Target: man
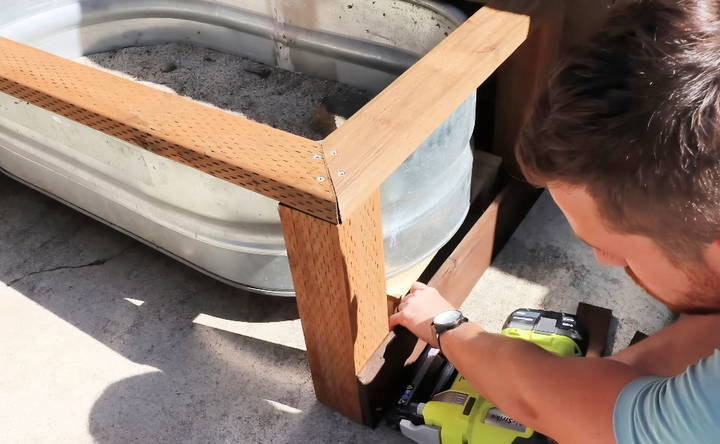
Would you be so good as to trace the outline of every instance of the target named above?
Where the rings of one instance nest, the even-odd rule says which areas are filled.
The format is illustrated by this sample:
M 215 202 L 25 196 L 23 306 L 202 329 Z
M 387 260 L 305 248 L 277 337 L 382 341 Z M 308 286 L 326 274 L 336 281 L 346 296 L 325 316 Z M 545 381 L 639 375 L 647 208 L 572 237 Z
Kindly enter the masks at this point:
M 674 311 L 689 314 L 657 334 L 609 358 L 559 358 L 532 344 L 488 333 L 472 322 L 465 322 L 435 290 L 418 282 L 391 318 L 390 326 L 402 325 L 430 344 L 436 345 L 471 383 L 509 416 L 563 443 L 720 443 L 720 350 L 720 262 L 720 0 L 646 0 L 632 5 L 611 17 L 605 29 L 588 46 L 569 55 L 556 71 L 527 128 L 516 155 L 526 177 L 535 184 L 546 187 L 570 223 L 577 236 L 593 248 L 599 262 L 624 267 L 636 282 Z M 447 330 L 436 336 L 432 323 L 448 323 Z

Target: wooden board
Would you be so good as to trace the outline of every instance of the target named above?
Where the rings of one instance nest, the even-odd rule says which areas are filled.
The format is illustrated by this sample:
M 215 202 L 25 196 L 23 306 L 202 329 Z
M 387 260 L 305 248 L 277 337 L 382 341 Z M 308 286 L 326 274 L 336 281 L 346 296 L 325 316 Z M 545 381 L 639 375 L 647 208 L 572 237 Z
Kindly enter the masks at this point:
M 591 357 L 600 357 L 604 356 L 608 345 L 609 334 L 613 318 L 612 311 L 608 309 L 581 302 L 579 302 L 576 314 L 578 319 L 586 328 L 589 339 L 586 356 Z
M 460 306 L 484 272 L 490 265 L 494 257 L 505 244 L 539 195 L 539 190 L 534 189 L 528 185 L 517 181 L 511 181 L 494 200 L 436 272 L 428 284 L 436 289 L 455 306 Z
M 515 158 L 514 150 L 525 122 L 530 115 L 538 96 L 546 87 L 549 75 L 559 57 L 564 18 L 564 2 L 560 0 L 546 0 L 545 8 L 536 20 L 536 25 L 528 39 L 517 50 L 497 71 L 496 115 L 494 140 L 493 144 L 495 153 L 503 158 L 504 168 L 514 177 L 521 177 Z
M 293 207 L 331 222 L 338 220 L 335 196 L 319 143 L 193 101 L 174 94 L 161 91 L 79 64 L 4 38 L 0 38 L 0 91 L 18 98 L 18 107 L 28 103 L 48 110 L 104 133 L 259 193 Z
M 323 143 L 331 176 L 337 193 L 340 215 L 349 214 L 369 196 L 464 100 L 506 60 L 527 37 L 531 22 L 529 15 L 539 10 L 535 0 L 507 0 L 507 11 L 483 7 L 429 53 L 413 66 L 332 134 Z
M 505 244 L 539 195 L 539 191 L 526 184 L 512 180 L 496 198 L 469 230 L 459 232 L 458 236 L 462 239 L 450 254 L 439 253 L 439 257 L 445 257 L 444 261 L 428 284 L 435 287 L 453 304 L 459 307 L 467 297 L 477 281 L 489 266 L 492 260 Z M 416 338 L 407 330 L 400 328 L 394 332 L 390 332 L 358 375 L 358 380 L 365 410 L 365 417 L 370 418 L 369 425 L 378 420 L 376 413 L 379 407 L 384 407 L 398 395 L 397 390 L 402 390 L 411 365 L 419 356 L 426 344 Z
M 570 47 L 582 44 L 588 40 L 592 35 L 600 30 L 606 21 L 609 14 L 612 10 L 624 7 L 636 0 L 566 0 L 567 6 L 566 23 L 563 39 L 563 47 Z
M 379 191 L 377 192 L 354 214 L 338 226 L 281 205 L 280 212 L 288 253 L 316 396 L 319 400 L 358 422 L 364 422 L 356 376 L 387 334 L 388 323 Z

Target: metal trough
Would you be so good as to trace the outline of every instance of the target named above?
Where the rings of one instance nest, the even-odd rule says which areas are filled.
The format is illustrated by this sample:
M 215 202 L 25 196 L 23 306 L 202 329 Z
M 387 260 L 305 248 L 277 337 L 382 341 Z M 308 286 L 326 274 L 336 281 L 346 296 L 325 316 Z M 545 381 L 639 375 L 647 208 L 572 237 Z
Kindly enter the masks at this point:
M 120 47 L 187 41 L 221 51 L 378 92 L 465 19 L 455 8 L 431 1 L 238 0 L 5 0 L 0 16 L 0 35 L 71 59 Z M 275 201 L 269 199 L 121 141 L 34 106 L 19 106 L 13 97 L 0 93 L 0 167 L 8 174 L 216 278 L 261 293 L 292 295 L 292 283 Z M 415 266 L 436 252 L 458 228 L 468 211 L 472 156 L 469 143 L 475 119 L 474 94 L 381 186 L 386 267 L 389 277 Z

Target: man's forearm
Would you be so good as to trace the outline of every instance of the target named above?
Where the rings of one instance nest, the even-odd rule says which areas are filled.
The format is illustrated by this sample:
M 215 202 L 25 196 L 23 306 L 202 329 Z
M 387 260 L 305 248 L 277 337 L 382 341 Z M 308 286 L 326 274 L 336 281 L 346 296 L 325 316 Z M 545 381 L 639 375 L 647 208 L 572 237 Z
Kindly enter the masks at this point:
M 685 316 L 659 332 L 640 342 L 608 358 L 617 361 L 633 366 L 644 372 L 662 376 L 675 376 L 684 371 L 687 367 L 712 354 L 715 349 L 720 347 L 720 337 L 716 334 L 720 327 L 720 315 L 715 314 L 711 315 L 691 315 Z
M 441 339 L 443 352 L 476 389 L 511 417 L 562 442 L 577 442 L 577 436 L 583 436 L 583 443 L 614 443 L 612 432 L 612 414 L 617 396 L 625 385 L 643 373 L 621 362 L 597 358 L 560 358 L 528 342 L 488 333 L 475 324 L 467 323 L 444 334 Z

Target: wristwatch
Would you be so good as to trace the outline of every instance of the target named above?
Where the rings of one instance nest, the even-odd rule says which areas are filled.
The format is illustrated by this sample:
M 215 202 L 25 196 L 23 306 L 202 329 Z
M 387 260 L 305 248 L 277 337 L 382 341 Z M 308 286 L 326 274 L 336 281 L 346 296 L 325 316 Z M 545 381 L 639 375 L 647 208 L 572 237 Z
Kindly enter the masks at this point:
M 442 348 L 440 344 L 440 336 L 444 333 L 455 328 L 469 320 L 458 310 L 450 310 L 448 311 L 442 312 L 435 316 L 431 325 L 434 331 L 439 350 L 442 354 Z

